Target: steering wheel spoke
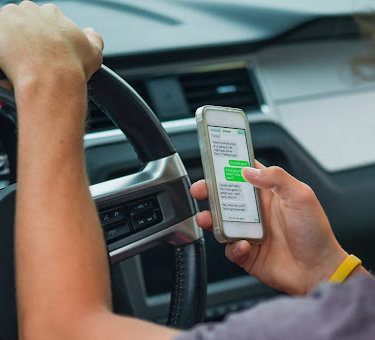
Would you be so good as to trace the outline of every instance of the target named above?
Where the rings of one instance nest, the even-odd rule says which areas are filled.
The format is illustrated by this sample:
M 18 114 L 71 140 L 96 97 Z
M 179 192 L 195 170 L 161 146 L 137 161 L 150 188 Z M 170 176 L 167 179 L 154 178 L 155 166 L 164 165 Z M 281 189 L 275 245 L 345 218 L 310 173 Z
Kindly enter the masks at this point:
M 152 247 L 166 243 L 178 246 L 191 243 L 203 237 L 202 232 L 196 224 L 194 216 L 197 210 L 195 203 L 188 193 L 190 184 L 186 171 L 178 154 L 173 155 L 149 162 L 140 172 L 120 178 L 90 186 L 90 190 L 98 209 L 106 240 L 111 261 L 113 263 L 123 260 Z

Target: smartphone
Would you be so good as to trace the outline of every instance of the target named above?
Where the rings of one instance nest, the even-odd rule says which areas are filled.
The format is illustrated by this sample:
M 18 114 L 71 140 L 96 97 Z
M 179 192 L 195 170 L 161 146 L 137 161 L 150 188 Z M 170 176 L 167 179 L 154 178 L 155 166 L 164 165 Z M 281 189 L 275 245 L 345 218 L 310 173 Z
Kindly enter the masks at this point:
M 205 179 L 207 184 L 209 203 L 213 220 L 213 233 L 219 243 L 229 243 L 244 239 L 248 240 L 253 244 L 259 244 L 264 240 L 265 234 L 262 221 L 261 210 L 258 189 L 247 183 L 240 173 L 243 167 L 254 167 L 254 157 L 248 118 L 241 109 L 213 106 L 204 106 L 197 109 L 196 116 L 199 143 Z

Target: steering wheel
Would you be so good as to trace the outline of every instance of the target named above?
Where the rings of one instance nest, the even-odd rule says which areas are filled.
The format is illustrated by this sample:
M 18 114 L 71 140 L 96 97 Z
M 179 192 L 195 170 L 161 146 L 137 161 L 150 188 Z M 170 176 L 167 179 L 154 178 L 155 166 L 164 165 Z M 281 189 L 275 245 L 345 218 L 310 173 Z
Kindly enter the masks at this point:
M 167 324 L 174 327 L 185 329 L 203 320 L 206 297 L 206 268 L 204 242 L 202 231 L 196 224 L 194 216 L 197 211 L 196 203 L 189 194 L 190 182 L 183 164 L 156 116 L 135 91 L 121 78 L 103 65 L 100 70 L 93 75 L 89 83 L 89 97 L 124 133 L 133 146 L 144 166 L 139 172 L 123 177 L 90 186 L 90 190 L 97 207 L 108 249 L 109 261 L 113 264 L 140 253 L 145 250 L 161 244 L 170 244 L 174 251 L 174 266 L 169 313 Z M 17 339 L 17 316 L 15 295 L 14 266 L 14 224 L 16 183 L 0 191 L 0 339 Z M 5 91 L 0 91 L 0 100 L 10 107 L 15 108 L 14 98 Z

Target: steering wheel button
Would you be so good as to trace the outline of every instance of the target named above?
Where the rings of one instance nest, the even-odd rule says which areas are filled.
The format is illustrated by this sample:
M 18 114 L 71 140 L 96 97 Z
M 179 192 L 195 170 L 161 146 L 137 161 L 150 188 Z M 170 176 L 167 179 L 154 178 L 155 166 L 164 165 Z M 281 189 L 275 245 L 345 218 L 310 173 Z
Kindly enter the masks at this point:
M 153 220 L 149 220 L 147 215 L 147 217 L 139 217 L 132 219 L 132 224 L 135 231 L 151 226 L 153 223 L 154 225 Z
M 150 197 L 152 198 L 147 198 L 137 202 L 133 204 L 128 205 L 128 210 L 131 217 L 133 217 L 143 215 L 151 210 L 155 207 L 157 206 L 156 199 L 155 197 Z
M 127 234 L 130 232 L 130 229 L 128 225 L 126 224 L 124 225 L 120 225 L 116 227 L 111 228 L 104 231 L 105 237 L 105 238 L 107 241 L 111 241 Z
M 118 207 L 107 210 L 104 211 L 99 214 L 101 222 L 103 226 L 106 225 L 124 220 L 125 218 L 124 211 L 122 207 L 120 206 Z
M 132 217 L 131 220 L 134 230 L 137 230 L 152 226 L 158 223 L 162 220 L 162 216 L 160 210 L 156 209 L 143 216 Z
M 101 219 L 103 223 L 108 223 L 106 222 L 110 221 L 110 215 L 109 214 L 105 214 L 103 215 L 102 215 Z
M 133 220 L 132 218 L 132 223 L 134 230 L 138 230 L 143 228 L 147 226 L 147 223 L 145 218 L 134 218 Z

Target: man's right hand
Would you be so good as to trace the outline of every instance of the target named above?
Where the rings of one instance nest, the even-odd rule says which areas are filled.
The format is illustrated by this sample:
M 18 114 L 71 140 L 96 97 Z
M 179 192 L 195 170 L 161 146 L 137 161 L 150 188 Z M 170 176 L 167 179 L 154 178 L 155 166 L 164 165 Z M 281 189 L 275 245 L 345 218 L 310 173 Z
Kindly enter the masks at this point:
M 101 37 L 91 29 L 82 30 L 70 20 L 53 4 L 39 6 L 30 1 L 23 1 L 19 5 L 9 4 L 1 8 L 0 15 L 0 67 L 5 73 L 7 77 L 16 89 L 20 83 L 28 82 L 36 76 L 40 77 L 44 74 L 57 74 L 61 77 L 73 75 L 78 82 L 80 76 L 85 83 L 102 64 L 102 53 L 103 43 Z
M 265 167 L 257 162 L 257 169 L 251 168 L 243 168 L 243 177 L 250 183 L 260 189 L 264 226 L 266 230 L 266 238 L 262 245 L 251 245 L 245 240 L 226 245 L 226 256 L 251 274 L 270 286 L 293 295 L 304 295 L 308 293 L 320 282 L 329 279 L 336 269 L 348 255 L 338 243 L 333 233 L 329 222 L 320 204 L 311 188 L 290 175 L 279 167 Z M 202 180 L 192 184 L 191 193 L 193 197 L 199 200 L 207 199 L 206 181 Z M 197 214 L 197 222 L 203 229 L 212 230 L 212 219 L 209 210 Z

